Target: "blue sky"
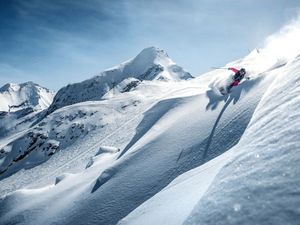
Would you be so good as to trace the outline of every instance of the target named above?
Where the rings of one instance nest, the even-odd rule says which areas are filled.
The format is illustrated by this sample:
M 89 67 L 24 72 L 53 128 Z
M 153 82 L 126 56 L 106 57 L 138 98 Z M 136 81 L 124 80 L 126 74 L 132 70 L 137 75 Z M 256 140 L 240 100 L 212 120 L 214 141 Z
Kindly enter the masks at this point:
M 83 1 L 73 0 L 0 0 L 0 87 L 8 82 L 22 82 L 30 80 L 57 91 L 62 86 L 89 78 L 105 69 L 120 63 L 135 56 L 145 47 L 154 46 L 166 50 L 172 59 L 194 75 L 209 71 L 212 66 L 221 66 L 230 61 L 246 55 L 250 49 L 262 46 L 266 37 L 275 32 L 297 15 L 300 7 L 300 0 L 133 0 L 89 0 Z

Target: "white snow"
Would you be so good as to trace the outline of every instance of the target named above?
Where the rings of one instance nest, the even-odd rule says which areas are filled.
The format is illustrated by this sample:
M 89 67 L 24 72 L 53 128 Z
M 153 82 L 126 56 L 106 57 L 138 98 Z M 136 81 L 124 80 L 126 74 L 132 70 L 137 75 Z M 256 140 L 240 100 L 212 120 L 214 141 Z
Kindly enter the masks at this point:
M 118 224 L 144 225 L 149 224 L 149 225 L 156 224 L 170 224 L 174 225 L 178 224 L 182 224 L 197 203 L 198 199 L 202 197 L 219 171 L 224 165 L 229 157 L 229 153 L 225 153 L 201 166 L 187 172 L 173 180 L 169 185 L 128 215 L 125 219 L 121 220 Z
M 167 83 L 162 86 L 169 88 L 160 99 L 167 99 L 159 102 L 157 98 L 152 104 L 147 104 L 148 108 L 144 111 L 138 111 L 140 120 L 130 123 L 131 128 L 121 129 L 122 135 L 128 135 L 120 148 L 116 142 L 120 137 L 120 133 L 112 138 L 110 145 L 123 149 L 115 155 L 113 161 L 102 171 L 96 172 L 98 162 L 89 163 L 88 169 L 93 170 L 93 176 L 88 183 L 84 181 L 80 186 L 81 191 L 74 197 L 71 193 L 67 202 L 73 198 L 82 203 L 71 206 L 72 214 L 66 209 L 60 211 L 60 216 L 55 216 L 55 223 L 70 223 L 81 220 L 82 215 L 90 214 L 89 219 L 85 219 L 84 224 L 92 224 L 96 218 L 99 223 L 112 224 L 117 222 L 149 198 L 160 191 L 179 175 L 202 164 L 229 149 L 237 143 L 247 125 L 267 83 L 267 79 L 258 78 L 236 88 L 234 93 L 227 98 L 216 96 L 209 90 L 201 88 L 201 79 L 194 81 L 187 81 L 181 84 L 173 83 Z M 30 207 L 42 209 L 52 198 L 61 198 L 62 193 L 65 199 L 68 195 L 54 188 L 52 193 L 46 198 L 40 196 L 32 197 L 40 200 Z M 60 115 L 65 110 L 70 111 L 71 106 L 55 111 L 54 115 Z M 153 84 L 149 85 L 145 84 L 139 87 L 141 92 L 148 88 L 152 89 Z M 35 222 L 39 222 L 40 215 L 31 214 Z M 66 207 L 53 202 L 51 207 L 55 208 Z M 133 95 L 137 96 L 141 95 L 138 88 Z M 126 93 L 126 99 L 134 97 L 130 93 Z M 252 87 L 255 91 L 255 95 L 249 94 Z M 21 212 L 15 214 L 11 211 L 10 219 Z M 115 98 L 121 98 L 122 94 L 117 94 Z M 115 102 L 116 106 L 122 108 L 119 103 Z M 9 204 L 10 196 L 5 200 Z M 198 90 L 194 88 L 198 82 Z M 184 91 L 190 88 L 194 91 Z M 85 168 L 88 161 L 86 156 Z M 126 120 L 126 113 L 122 119 Z M 239 116 L 238 112 L 243 112 Z M 64 172 L 69 171 L 64 168 Z M 113 98 L 107 101 L 111 102 Z
M 3 224 L 167 224 L 298 224 L 300 216 L 299 205 L 299 194 L 300 172 L 298 168 L 300 143 L 300 107 L 300 58 L 297 53 L 279 55 L 275 45 L 267 44 L 265 48 L 255 50 L 246 57 L 226 65 L 246 68 L 251 79 L 232 89 L 232 93 L 227 96 L 216 95 L 212 88 L 230 76 L 230 71 L 215 70 L 191 80 L 182 75 L 182 69 L 171 62 L 164 51 L 151 48 L 144 50 L 135 58 L 106 71 L 99 76 L 83 82 L 71 85 L 60 90 L 46 117 L 42 118 L 35 126 L 24 132 L 0 141 L 4 151 L 1 156 L 3 168 L 8 166 L 5 179 L 1 179 L 0 219 Z M 46 153 L 52 153 L 52 149 L 43 153 L 42 148 L 50 145 L 60 147 L 50 158 Z M 17 163 L 15 157 L 21 157 L 28 149 L 33 151 Z M 29 137 L 40 138 L 32 144 Z M 284 44 L 285 34 L 279 43 Z

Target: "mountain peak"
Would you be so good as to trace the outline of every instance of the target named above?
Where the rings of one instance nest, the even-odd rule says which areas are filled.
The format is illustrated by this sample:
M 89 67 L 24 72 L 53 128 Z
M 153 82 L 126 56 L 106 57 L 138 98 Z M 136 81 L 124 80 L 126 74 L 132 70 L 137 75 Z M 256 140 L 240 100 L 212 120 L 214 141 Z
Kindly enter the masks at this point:
M 28 82 L 20 83 L 21 84 L 13 83 L 8 83 L 6 84 L 1 87 L 0 88 L 0 93 L 3 92 L 16 91 L 20 89 L 21 88 L 27 87 L 30 88 L 42 88 L 49 91 L 47 88 L 42 87 L 39 85 L 31 81 L 26 81 Z
M 31 81 L 26 82 L 18 84 L 14 83 L 8 83 L 0 88 L 0 111 L 16 111 L 21 109 L 25 107 L 30 107 L 38 109 L 44 109 L 48 107 L 51 103 L 53 98 L 54 93 L 43 87 Z
M 49 108 L 48 113 L 50 113 L 57 109 L 67 105 L 75 104 L 75 103 L 93 100 L 100 100 L 106 93 L 124 80 L 132 78 L 137 79 L 141 81 L 146 80 L 178 81 L 186 80 L 194 77 L 182 68 L 174 63 L 168 56 L 168 55 L 165 51 L 155 47 L 149 47 L 144 49 L 134 58 L 104 71 L 97 76 L 79 83 L 71 84 L 59 90 L 52 104 Z
M 137 55 L 136 59 L 137 58 L 139 57 L 144 58 L 151 58 L 155 59 L 156 57 L 160 57 L 165 56 L 163 57 L 168 57 L 168 54 L 163 50 L 153 46 L 145 48 Z

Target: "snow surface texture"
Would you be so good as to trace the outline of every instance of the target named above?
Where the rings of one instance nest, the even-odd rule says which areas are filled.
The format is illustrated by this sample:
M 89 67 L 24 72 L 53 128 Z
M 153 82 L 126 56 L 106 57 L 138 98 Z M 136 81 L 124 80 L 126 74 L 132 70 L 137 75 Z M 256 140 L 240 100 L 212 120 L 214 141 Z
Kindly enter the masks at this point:
M 155 196 L 143 204 L 122 220 L 119 224 L 183 224 L 187 217 L 189 217 L 185 224 L 297 224 L 300 216 L 298 209 L 299 202 L 292 193 L 299 191 L 297 178 L 300 172 L 297 168 L 297 151 L 299 144 L 297 137 L 299 133 L 299 110 L 295 98 L 299 93 L 299 63 L 295 66 L 286 65 L 288 69 L 283 68 L 268 76 L 279 74 L 285 81 L 286 86 L 278 87 L 284 83 L 279 78 L 268 90 L 255 112 L 251 122 L 238 145 L 211 161 L 179 177 Z M 285 79 L 287 74 L 293 74 L 295 79 L 289 80 Z M 288 111 L 286 109 L 288 99 L 292 101 Z M 290 202 L 289 195 L 294 198 L 292 206 Z M 255 118 L 259 118 L 263 123 L 256 122 Z M 282 101 L 274 101 L 278 96 Z M 289 82 L 295 82 L 292 87 Z M 272 167 L 278 162 L 278 167 Z M 286 127 L 285 132 L 280 128 Z M 215 189 L 214 182 L 218 185 Z M 220 174 L 215 178 L 216 173 Z M 265 96 L 272 93 L 269 97 Z M 282 124 L 278 123 L 279 119 Z M 273 88 L 277 90 L 273 92 Z M 290 92 L 290 96 L 286 93 Z
M 281 70 L 276 79 L 266 93 L 254 115 L 252 121 L 242 139 L 238 145 L 231 149 L 235 153 L 233 156 L 222 169 L 212 184 L 209 190 L 196 206 L 184 224 L 217 224 L 220 220 L 225 224 L 296 224 L 299 222 L 300 214 L 299 206 L 300 202 L 299 196 L 300 192 L 299 182 L 300 182 L 299 154 L 300 144 L 299 138 L 300 114 L 299 102 L 300 86 L 300 59 L 298 58 L 287 67 Z M 288 75 L 289 79 L 285 79 Z
M 211 89 L 218 80 L 223 81 L 231 74 L 227 71 L 214 71 L 192 80 L 160 82 L 156 80 L 143 80 L 129 75 L 102 95 L 101 101 L 87 101 L 80 97 L 76 105 L 69 101 L 69 106 L 58 105 L 54 112 L 48 111 L 49 115 L 40 121 L 31 131 L 39 127 L 42 134 L 48 137 L 55 137 L 57 131 L 63 132 L 77 123 L 96 126 L 93 131 L 76 136 L 76 141 L 69 140 L 73 133 L 67 134 L 59 142 L 65 149 L 52 155 L 50 159 L 36 167 L 26 170 L 22 170 L 0 181 L 0 186 L 4 192 L 0 201 L 0 220 L 2 224 L 177 224 L 298 224 L 300 216 L 298 195 L 299 191 L 299 171 L 296 164 L 298 160 L 297 151 L 300 145 L 299 134 L 299 81 L 300 58 L 293 54 L 279 58 L 270 53 L 270 47 L 254 51 L 244 58 L 228 64 L 227 66 L 246 67 L 251 79 L 232 89 L 232 93 L 227 96 L 219 96 Z M 84 117 L 79 116 L 83 110 L 88 111 Z M 96 111 L 94 118 L 88 113 Z M 9 142 L 4 146 L 13 146 Z M 10 152 L 11 147 L 4 150 Z

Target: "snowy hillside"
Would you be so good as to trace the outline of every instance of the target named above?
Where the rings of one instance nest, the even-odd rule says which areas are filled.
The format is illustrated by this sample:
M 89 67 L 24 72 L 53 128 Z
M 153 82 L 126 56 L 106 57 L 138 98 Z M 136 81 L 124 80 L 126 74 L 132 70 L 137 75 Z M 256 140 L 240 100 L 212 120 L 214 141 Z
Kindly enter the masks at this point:
M 53 102 L 48 111 L 50 113 L 57 109 L 70 104 L 92 100 L 99 100 L 111 89 L 118 85 L 123 81 L 127 81 L 127 85 L 122 91 L 128 91 L 137 86 L 140 81 L 147 80 L 177 81 L 182 80 L 186 80 L 192 78 L 191 74 L 185 71 L 179 66 L 177 65 L 170 59 L 165 51 L 153 47 L 149 47 L 140 52 L 136 57 L 115 67 L 102 72 L 101 74 L 83 82 L 69 85 L 60 90 L 55 97 Z
M 54 93 L 45 88 L 42 87 L 32 82 L 25 82 L 27 83 L 17 84 L 9 83 L 5 85 L 0 88 L 0 111 L 8 111 L 12 112 L 27 108 L 31 108 L 35 110 L 42 110 L 47 108 L 51 104 L 53 99 Z
M 275 73 L 276 78 L 265 94 L 252 118 L 252 120 L 241 140 L 239 144 L 230 150 L 231 157 L 223 161 L 226 163 L 212 183 L 209 189 L 198 202 L 186 220 L 184 224 L 215 224 L 221 221 L 226 224 L 299 224 L 300 214 L 299 208 L 300 202 L 299 194 L 300 190 L 299 184 L 300 180 L 299 158 L 300 141 L 299 137 L 300 133 L 300 104 L 299 100 L 300 90 L 300 56 Z M 289 79 L 285 79 L 288 75 Z
M 300 219 L 299 204 L 300 171 L 298 166 L 300 143 L 300 112 L 300 47 L 291 44 L 292 40 L 299 40 L 299 25 L 297 29 L 286 28 L 279 36 L 271 36 L 264 48 L 255 50 L 245 57 L 225 65 L 246 68 L 250 79 L 233 88 L 230 94 L 222 96 L 216 90 L 227 83 L 231 73 L 227 70 L 215 70 L 194 79 L 168 58 L 165 52 L 154 48 L 145 49 L 135 58 L 88 80 L 62 88 L 57 94 L 45 117 L 41 118 L 35 126 L 0 140 L 0 224 L 126 224 L 130 225 L 161 224 L 173 225 L 180 224 L 267 224 L 298 224 Z
M 93 146 L 100 139 L 109 132 L 113 132 L 118 126 L 117 122 L 119 115 L 123 121 L 131 119 L 127 116 L 138 114 L 137 117 L 142 115 L 143 110 L 149 105 L 154 103 L 169 90 L 173 86 L 181 87 L 181 81 L 192 78 L 190 74 L 184 71 L 178 66 L 174 64 L 164 51 L 152 47 L 143 50 L 137 57 L 112 69 L 103 72 L 100 76 L 75 84 L 62 88 L 56 95 L 53 103 L 48 110 L 35 117 L 30 116 L 22 117 L 22 121 L 17 120 L 10 114 L 5 116 L 6 122 L 2 124 L 0 136 L 8 136 L 0 142 L 0 180 L 20 170 L 32 168 L 50 159 L 53 154 L 65 149 L 69 149 L 78 141 L 82 143 L 88 141 L 91 133 L 95 133 L 99 139 L 93 140 Z M 59 99 L 62 99 L 61 104 L 71 106 L 62 108 L 52 113 L 53 108 L 60 108 Z M 20 129 L 15 129 L 20 126 L 23 128 L 32 124 L 36 125 L 17 133 Z M 9 136 L 9 130 L 13 130 L 16 135 Z M 114 85 L 109 88 L 104 88 L 109 84 Z M 119 79 L 119 83 L 110 83 L 114 81 Z M 88 102 L 88 100 L 102 100 Z M 156 72 L 157 67 L 162 68 Z M 78 101 L 78 104 L 70 104 Z M 157 94 L 153 95 L 154 90 Z M 134 129 L 134 122 L 132 126 Z

